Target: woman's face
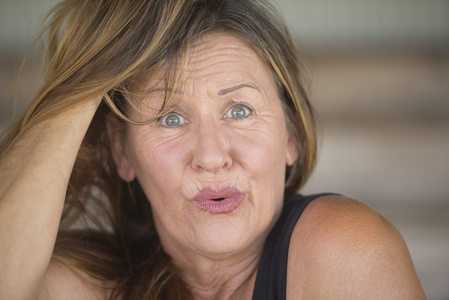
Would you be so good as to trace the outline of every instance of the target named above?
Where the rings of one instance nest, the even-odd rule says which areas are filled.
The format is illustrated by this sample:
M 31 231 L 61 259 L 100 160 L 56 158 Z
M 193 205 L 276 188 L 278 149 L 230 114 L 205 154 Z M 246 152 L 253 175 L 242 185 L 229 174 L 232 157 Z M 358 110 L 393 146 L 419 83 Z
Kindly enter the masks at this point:
M 280 213 L 283 203 L 285 168 L 296 160 L 298 154 L 293 142 L 289 139 L 282 108 L 273 77 L 267 64 L 241 40 L 226 34 L 208 34 L 189 48 L 183 89 L 175 90 L 174 95 L 180 99 L 170 113 L 155 122 L 143 126 L 129 125 L 124 136 L 113 138 L 113 150 L 119 174 L 126 181 L 138 179 L 151 204 L 155 223 L 164 248 L 171 254 L 181 251 L 192 251 L 205 255 L 226 255 L 239 252 L 256 245 L 260 247 Z M 152 116 L 158 111 L 164 98 L 163 71 L 150 77 L 147 88 L 151 89 L 139 108 Z M 135 111 L 130 113 L 132 119 L 145 120 L 149 117 Z

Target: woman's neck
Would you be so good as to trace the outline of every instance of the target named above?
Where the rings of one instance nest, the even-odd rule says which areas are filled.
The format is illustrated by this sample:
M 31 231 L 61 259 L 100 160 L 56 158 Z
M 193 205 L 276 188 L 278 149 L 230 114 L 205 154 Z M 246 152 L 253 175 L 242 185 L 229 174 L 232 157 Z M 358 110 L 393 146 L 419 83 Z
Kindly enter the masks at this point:
M 223 300 L 226 299 L 250 299 L 252 295 L 259 263 L 263 248 L 259 246 L 252 249 L 236 255 L 231 255 L 218 258 L 216 257 L 208 257 L 200 254 L 183 252 L 182 255 L 177 255 L 175 250 L 169 253 L 173 260 L 173 262 L 182 272 L 181 276 L 196 300 L 209 299 Z

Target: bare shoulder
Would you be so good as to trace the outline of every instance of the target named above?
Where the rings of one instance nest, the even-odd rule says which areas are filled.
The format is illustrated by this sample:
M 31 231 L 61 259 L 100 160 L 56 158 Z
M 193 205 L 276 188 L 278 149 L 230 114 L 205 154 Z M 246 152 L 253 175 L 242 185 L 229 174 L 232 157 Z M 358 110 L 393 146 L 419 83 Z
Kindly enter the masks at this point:
M 406 246 L 401 236 L 394 226 L 368 206 L 358 201 L 338 196 L 325 196 L 312 201 L 303 213 L 296 226 L 292 235 L 288 261 L 287 299 L 298 299 L 298 294 L 307 299 L 425 299 L 422 289 Z
M 97 282 L 86 274 L 80 271 L 74 271 L 62 263 L 52 260 L 47 271 L 43 287 L 39 299 L 51 300 L 54 299 L 64 299 L 68 300 L 73 299 L 100 300 L 98 299 L 109 299 L 109 294 L 105 288 L 98 287 L 104 285 L 99 282 Z

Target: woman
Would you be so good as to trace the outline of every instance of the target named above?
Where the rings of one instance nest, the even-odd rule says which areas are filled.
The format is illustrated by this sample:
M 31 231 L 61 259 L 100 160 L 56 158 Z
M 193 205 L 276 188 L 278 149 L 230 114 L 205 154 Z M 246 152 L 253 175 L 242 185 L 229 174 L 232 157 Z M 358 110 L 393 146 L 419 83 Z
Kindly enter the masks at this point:
M 220 0 L 210 1 L 140 0 L 94 1 L 63 1 L 54 9 L 48 27 L 50 64 L 43 86 L 24 116 L 8 133 L 1 144 L 0 217 L 1 239 L 0 291 L 3 299 L 365 299 L 425 299 L 404 241 L 392 226 L 366 206 L 354 200 L 329 194 L 306 197 L 293 194 L 306 180 L 312 169 L 315 156 L 315 136 L 312 109 L 302 86 L 298 61 L 287 30 L 268 4 L 261 1 Z

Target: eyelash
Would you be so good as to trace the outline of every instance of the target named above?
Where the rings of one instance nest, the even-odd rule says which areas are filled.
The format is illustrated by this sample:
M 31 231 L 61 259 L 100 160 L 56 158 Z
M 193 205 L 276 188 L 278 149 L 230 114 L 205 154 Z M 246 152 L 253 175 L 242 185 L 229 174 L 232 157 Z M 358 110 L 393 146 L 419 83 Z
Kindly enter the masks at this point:
M 167 114 L 166 115 L 161 117 L 157 119 L 157 121 L 162 127 L 169 128 L 175 128 L 179 127 L 183 125 L 187 122 L 184 117 L 182 117 L 179 113 L 175 112 L 171 112 Z M 183 123 L 175 126 L 171 126 L 166 124 L 164 124 L 165 119 L 166 121 L 169 116 L 177 116 L 181 121 Z
M 254 110 L 249 106 L 245 104 L 239 103 L 232 105 L 228 110 L 225 116 L 226 119 L 231 119 L 238 120 L 245 119 L 253 115 Z M 244 116 L 233 118 L 232 116 L 228 116 L 228 114 L 231 114 L 233 109 L 240 107 L 244 108 L 246 114 Z
M 249 106 L 245 104 L 239 103 L 232 105 L 227 111 L 225 115 L 224 119 L 239 120 L 245 119 L 253 115 L 254 110 Z M 162 127 L 169 128 L 175 128 L 179 127 L 183 125 L 187 122 L 185 118 L 178 113 L 176 112 L 171 112 L 157 119 L 157 121 Z M 232 114 L 232 109 L 240 107 L 243 108 L 245 112 L 244 116 L 234 118 L 234 117 L 227 115 Z M 175 125 L 171 126 L 166 124 L 165 122 L 169 116 L 177 116 L 181 123 L 183 124 Z

